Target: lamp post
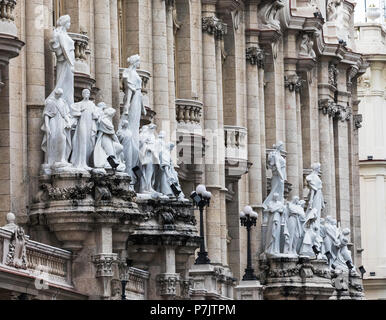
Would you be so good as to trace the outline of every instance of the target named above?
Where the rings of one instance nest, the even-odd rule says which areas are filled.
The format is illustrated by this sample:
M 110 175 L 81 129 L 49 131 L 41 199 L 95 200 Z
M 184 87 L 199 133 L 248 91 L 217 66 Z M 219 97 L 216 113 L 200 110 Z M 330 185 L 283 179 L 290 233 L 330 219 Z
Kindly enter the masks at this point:
M 245 274 L 243 277 L 243 281 L 252 281 L 257 280 L 257 278 L 254 273 L 254 269 L 252 268 L 251 247 L 251 230 L 252 226 L 256 226 L 258 215 L 250 206 L 246 206 L 240 214 L 240 217 L 241 225 L 247 228 L 247 267 L 245 270 Z
M 196 191 L 192 192 L 191 196 L 190 196 L 194 203 L 199 209 L 200 213 L 200 236 L 201 240 L 200 249 L 198 256 L 195 263 L 197 265 L 210 264 L 210 260 L 208 256 L 208 253 L 205 248 L 204 225 L 204 219 L 203 215 L 205 207 L 209 207 L 211 198 L 212 198 L 212 194 L 205 189 L 207 188 L 203 185 L 199 185 L 196 189 Z

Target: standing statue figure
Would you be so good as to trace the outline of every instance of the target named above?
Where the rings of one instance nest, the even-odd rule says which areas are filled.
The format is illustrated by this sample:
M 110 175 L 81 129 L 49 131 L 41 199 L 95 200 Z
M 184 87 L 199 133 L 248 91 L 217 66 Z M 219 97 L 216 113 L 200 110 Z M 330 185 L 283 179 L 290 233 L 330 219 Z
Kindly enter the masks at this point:
M 337 256 L 335 261 L 334 264 L 338 269 L 345 271 L 350 271 L 354 273 L 356 272 L 353 263 L 352 259 L 351 254 L 347 246 L 349 244 L 350 240 L 350 229 L 346 228 L 341 231 L 341 232 L 339 236 L 338 241 L 339 242 Z
M 118 130 L 117 135 L 120 142 L 123 147 L 123 157 L 125 162 L 126 168 L 126 172 L 131 178 L 131 186 L 135 186 L 138 181 L 137 177 L 134 172 L 133 169 L 139 166 L 139 145 L 134 141 L 133 132 L 129 126 L 129 121 L 123 120 L 121 123 L 121 129 Z
M 304 206 L 305 202 L 304 201 L 300 201 L 299 197 L 295 196 L 292 201 L 288 203 L 287 207 L 288 215 L 288 219 L 287 223 L 289 235 L 288 247 L 285 248 L 285 252 L 291 254 L 297 254 L 297 248 L 303 234 L 302 222 L 305 218 Z
M 309 34 L 304 34 L 300 45 L 299 55 L 301 56 L 310 58 L 315 59 L 316 57 L 315 51 L 313 50 L 314 42 Z
M 96 144 L 95 146 L 93 160 L 95 168 L 104 170 L 105 169 L 111 169 L 111 165 L 109 163 L 107 159 L 111 156 L 118 165 L 116 171 L 122 172 L 126 170 L 125 165 L 122 158 L 122 154 L 123 148 L 119 141 L 114 128 L 113 122 L 113 118 L 116 112 L 115 108 L 108 107 L 103 101 L 97 105 L 101 112 L 103 112 L 98 122 L 98 131 Z
M 139 193 L 145 194 L 158 193 L 154 190 L 155 174 L 155 166 L 160 164 L 158 151 L 157 150 L 155 133 L 156 125 L 151 124 L 147 126 L 143 126 L 140 133 L 140 137 L 139 156 L 140 154 L 141 172 L 142 172 L 140 184 Z
M 166 143 L 165 138 L 165 132 L 161 131 L 158 136 L 157 144 L 159 159 L 159 166 L 157 172 L 155 184 L 155 190 L 160 193 L 167 196 L 171 197 L 175 196 L 171 188 L 171 183 L 172 183 L 170 179 L 172 175 L 171 172 L 171 165 L 172 161 L 171 154 L 170 145 Z
M 42 145 L 42 149 L 45 153 L 45 163 L 43 166 L 45 173 L 50 173 L 51 168 L 58 169 L 71 166 L 68 161 L 72 149 L 71 136 L 71 131 L 73 120 L 71 117 L 69 107 L 63 98 L 63 90 L 59 88 L 55 90 L 55 94 L 53 98 L 49 97 L 46 101 L 44 111 L 43 113 L 44 123 L 41 129 L 44 133 Z
M 57 28 L 53 32 L 53 36 L 50 42 L 50 49 L 55 53 L 57 62 L 56 67 L 56 85 L 55 89 L 62 88 L 64 93 L 63 98 L 70 107 L 74 102 L 74 79 L 75 57 L 75 47 L 74 42 L 68 34 L 71 24 L 71 19 L 69 15 L 64 15 L 59 18 L 57 22 Z M 54 92 L 49 96 L 53 98 Z
M 269 153 L 267 167 L 272 170 L 271 191 L 267 198 L 263 204 L 264 209 L 267 209 L 268 204 L 272 200 L 275 193 L 278 193 L 280 201 L 284 201 L 284 192 L 285 180 L 287 179 L 286 168 L 286 160 L 282 157 L 281 152 L 284 148 L 284 143 L 280 141 L 275 145 L 273 146 L 274 150 Z
M 319 176 L 321 172 L 321 163 L 314 163 L 312 167 L 313 172 L 307 176 L 306 180 L 310 190 L 308 211 L 313 210 L 311 209 L 316 209 L 317 221 L 316 221 L 319 228 L 322 210 L 325 208 L 324 198 L 322 192 L 323 184 Z
M 267 233 L 265 253 L 269 255 L 276 255 L 280 254 L 280 239 L 281 227 L 282 215 L 285 209 L 285 206 L 278 193 L 274 193 L 272 200 L 268 204 L 267 211 L 269 212 L 269 216 Z
M 337 19 L 338 13 L 337 7 L 341 5 L 342 1 L 343 0 L 328 0 L 327 7 L 327 21 L 334 21 Z
M 143 103 L 142 88 L 142 80 L 139 75 L 137 71 L 139 67 L 140 63 L 140 55 L 132 55 L 128 60 L 129 67 L 124 70 L 122 77 L 123 81 L 124 89 L 123 113 L 121 117 L 121 122 L 119 127 L 121 128 L 123 120 L 128 120 L 128 126 L 132 132 L 133 139 L 133 143 L 139 148 L 139 135 L 140 127 L 141 115 L 146 115 L 146 111 L 145 107 Z M 138 157 L 138 154 L 134 155 Z
M 72 142 L 73 147 L 72 150 L 71 162 L 75 168 L 90 171 L 91 169 L 91 157 L 95 147 L 97 131 L 97 120 L 102 116 L 102 112 L 96 106 L 93 102 L 89 100 L 90 96 L 90 90 L 84 89 L 82 93 L 83 99 L 84 100 L 71 106 L 71 112 L 73 117 L 78 120 L 74 136 Z
M 334 261 L 335 261 L 337 254 L 337 249 L 339 245 L 337 231 L 334 225 L 334 221 L 331 216 L 327 216 L 325 220 L 324 229 L 325 233 L 324 242 L 323 240 L 324 245 L 325 253 L 329 261 L 330 267 L 332 266 Z
M 320 253 L 320 245 L 322 242 L 320 235 L 320 231 L 319 226 L 317 222 L 318 217 L 317 216 L 317 209 L 313 209 L 307 213 L 306 220 L 303 226 L 304 231 L 304 235 L 303 242 L 301 246 L 299 254 L 303 256 L 307 256 L 311 257 L 316 255 L 314 249 L 318 250 Z

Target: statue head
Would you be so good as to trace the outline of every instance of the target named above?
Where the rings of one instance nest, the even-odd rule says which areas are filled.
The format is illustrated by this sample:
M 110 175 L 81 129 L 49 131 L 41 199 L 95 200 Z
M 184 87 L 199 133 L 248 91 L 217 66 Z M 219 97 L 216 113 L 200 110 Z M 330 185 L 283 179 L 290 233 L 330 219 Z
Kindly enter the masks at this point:
M 297 196 L 294 196 L 292 200 L 292 201 L 294 204 L 298 204 L 300 200 L 301 199 Z
M 55 98 L 58 99 L 62 97 L 63 93 L 63 89 L 59 88 L 58 87 L 55 91 Z
M 69 15 L 66 15 L 62 16 L 58 19 L 57 24 L 58 27 L 62 27 L 66 29 L 67 30 L 69 30 L 71 26 L 71 17 Z
M 160 131 L 158 137 L 160 138 L 158 139 L 164 140 L 166 134 L 165 131 Z
M 102 110 L 106 109 L 107 107 L 106 103 L 102 102 L 101 102 L 96 106 Z
M 337 226 L 337 220 L 336 219 L 332 219 L 331 222 L 331 223 L 333 226 Z
M 155 124 L 151 124 L 147 127 L 150 129 L 148 130 L 155 131 L 157 127 Z
M 301 201 L 300 199 L 299 204 L 303 209 L 305 207 L 306 201 L 302 200 Z
M 278 143 L 274 145 L 274 148 L 279 151 L 283 151 L 284 149 L 284 143 L 282 141 L 278 141 L 280 142 L 276 142 Z
M 10 213 L 7 214 L 7 223 L 10 224 L 15 224 L 16 218 L 14 214 L 10 212 Z
M 123 120 L 122 123 L 122 128 L 126 129 L 127 127 L 128 129 L 129 124 L 130 123 L 126 120 Z
M 90 94 L 91 94 L 89 89 L 84 89 L 82 92 L 82 97 L 86 100 L 88 100 L 90 98 Z
M 314 163 L 311 167 L 313 171 L 319 174 L 321 171 L 321 164 L 319 163 Z
M 274 193 L 273 196 L 273 201 L 278 201 L 279 199 L 279 194 L 278 193 Z
M 348 236 L 349 236 L 351 232 L 349 228 L 345 228 L 342 230 L 342 234 L 347 237 Z
M 136 67 L 134 68 L 138 69 L 140 65 L 140 56 L 138 55 L 134 55 L 130 57 L 129 57 L 127 61 L 128 61 L 129 67 L 129 68 L 132 67 Z

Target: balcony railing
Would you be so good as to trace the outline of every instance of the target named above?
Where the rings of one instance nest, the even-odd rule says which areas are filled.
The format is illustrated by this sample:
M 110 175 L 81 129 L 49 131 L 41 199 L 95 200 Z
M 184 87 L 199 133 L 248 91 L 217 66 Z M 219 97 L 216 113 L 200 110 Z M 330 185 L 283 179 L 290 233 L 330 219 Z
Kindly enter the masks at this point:
M 12 232 L 2 228 L 0 228 L 0 265 L 4 269 L 8 269 L 12 272 L 18 271 L 21 276 L 32 277 L 48 284 L 52 284 L 57 285 L 71 289 L 73 288 L 72 284 L 71 275 L 72 253 L 68 251 L 53 247 L 30 240 L 28 236 L 25 236 L 26 264 L 24 267 L 10 265 L 7 260 L 9 257 L 10 248 L 12 247 Z
M 89 57 L 90 53 L 89 44 L 89 38 L 86 34 L 70 33 L 69 32 L 69 36 L 73 39 L 75 47 L 75 60 L 76 58 L 75 71 L 76 73 L 80 73 L 88 75 L 90 75 Z

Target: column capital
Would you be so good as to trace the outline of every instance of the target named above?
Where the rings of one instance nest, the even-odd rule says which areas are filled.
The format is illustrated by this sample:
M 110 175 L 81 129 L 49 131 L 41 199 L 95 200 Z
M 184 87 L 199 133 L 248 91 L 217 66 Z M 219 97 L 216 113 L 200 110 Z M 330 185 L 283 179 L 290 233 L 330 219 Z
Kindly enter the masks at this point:
M 260 68 L 264 69 L 265 63 L 265 51 L 257 46 L 251 46 L 246 49 L 246 58 L 248 62 L 252 65 L 256 65 Z
M 285 87 L 286 88 L 291 92 L 300 92 L 300 91 L 305 80 L 302 80 L 297 74 L 293 74 L 291 75 L 287 75 L 284 77 L 284 81 Z
M 338 107 L 334 101 L 327 99 L 320 99 L 318 103 L 319 103 L 319 109 L 324 115 L 328 115 L 333 118 L 335 117 L 338 112 Z
M 215 35 L 216 38 L 220 38 L 220 40 L 223 36 L 223 35 L 227 34 L 227 24 L 222 22 L 222 20 L 213 15 L 214 16 L 203 17 L 202 20 L 202 28 L 203 32 L 206 32 L 211 35 Z

